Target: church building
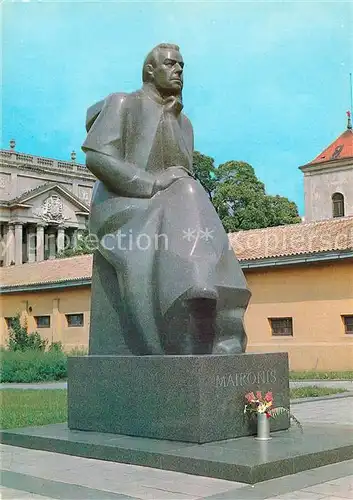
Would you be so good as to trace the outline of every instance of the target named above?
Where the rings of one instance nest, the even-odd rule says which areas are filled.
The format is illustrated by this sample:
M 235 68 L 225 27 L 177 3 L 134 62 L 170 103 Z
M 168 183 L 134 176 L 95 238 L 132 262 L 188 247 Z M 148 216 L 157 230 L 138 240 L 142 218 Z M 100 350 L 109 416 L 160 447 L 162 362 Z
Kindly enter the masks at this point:
M 333 217 L 353 216 L 353 136 L 350 112 L 347 112 L 348 118 L 347 129 L 314 159 L 307 164 L 300 167 L 304 175 L 305 222 L 329 219 Z

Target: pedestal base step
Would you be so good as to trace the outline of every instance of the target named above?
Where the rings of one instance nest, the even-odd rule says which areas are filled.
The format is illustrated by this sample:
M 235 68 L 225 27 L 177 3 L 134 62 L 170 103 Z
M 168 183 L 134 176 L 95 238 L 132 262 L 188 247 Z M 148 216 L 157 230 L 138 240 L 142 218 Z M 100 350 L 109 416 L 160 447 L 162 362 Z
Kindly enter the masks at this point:
M 1 442 L 5 444 L 78 456 L 150 467 L 253 484 L 270 479 L 284 476 L 353 458 L 353 428 L 349 426 L 305 425 L 303 434 L 296 428 L 275 432 L 270 441 L 258 441 L 253 437 L 244 437 L 199 445 L 181 442 L 132 437 L 113 434 L 69 430 L 66 424 L 55 424 L 44 426 L 2 431 Z

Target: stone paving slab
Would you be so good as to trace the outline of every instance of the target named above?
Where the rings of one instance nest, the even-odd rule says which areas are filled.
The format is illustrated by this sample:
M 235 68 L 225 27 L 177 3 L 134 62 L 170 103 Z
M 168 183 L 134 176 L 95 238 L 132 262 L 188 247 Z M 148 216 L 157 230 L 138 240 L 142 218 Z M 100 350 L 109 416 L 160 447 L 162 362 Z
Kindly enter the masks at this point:
M 290 381 L 290 388 L 303 387 L 314 386 L 318 387 L 337 388 L 344 389 L 348 391 L 353 392 L 353 381 L 349 380 L 310 380 L 306 381 L 305 379 L 300 381 Z
M 30 493 L 16 489 L 3 487 L 0 486 L 0 498 L 3 500 L 51 500 L 50 497 Z
M 351 499 L 353 460 L 322 467 L 294 475 L 271 480 L 252 486 L 244 484 L 142 467 L 62 455 L 54 453 L 2 445 L 1 452 L 5 459 L 6 474 L 2 474 L 2 481 L 5 486 L 2 491 L 7 495 L 1 497 L 19 500 L 43 500 L 53 498 L 71 500 L 183 500 L 258 500 L 262 499 L 281 500 L 328 500 L 332 498 L 344 500 Z M 95 488 L 99 484 L 96 477 L 101 477 L 101 489 Z M 130 476 L 130 481 L 124 482 Z
M 43 477 L 40 477 L 17 473 L 10 471 L 2 471 L 2 480 L 3 484 L 12 486 L 11 489 L 18 488 L 27 490 L 31 495 L 33 491 L 38 492 L 46 492 L 47 498 L 66 498 L 72 500 L 136 500 L 136 497 L 134 497 L 118 493 L 88 488 L 69 483 L 43 479 Z M 34 498 L 39 500 L 41 499 L 36 494 Z M 166 500 L 174 500 L 170 499 L 166 498 Z
M 39 450 L 33 450 L 11 446 L 1 445 L 2 463 L 3 469 L 17 475 L 8 486 L 21 482 L 24 487 L 24 479 L 31 477 L 39 477 L 46 481 L 53 481 L 61 484 L 61 491 L 76 495 L 71 498 L 77 498 L 80 493 L 95 495 L 97 499 L 103 499 L 98 492 L 103 491 L 125 495 L 134 498 L 157 500 L 189 500 L 237 489 L 244 486 L 244 484 L 216 479 L 202 477 L 170 471 L 163 471 L 151 468 L 58 454 Z M 81 486 L 92 491 L 65 490 L 62 484 Z M 58 485 L 52 485 L 47 482 L 45 491 L 55 492 Z M 12 478 L 5 477 L 8 481 Z
M 329 424 L 346 425 L 353 425 L 353 398 L 347 397 L 345 398 L 341 398 L 328 400 L 312 401 L 295 405 L 291 409 L 292 413 L 302 422 L 317 422 Z
M 287 476 L 267 481 L 251 486 L 248 485 L 238 491 L 229 491 L 208 497 L 207 500 L 234 500 L 238 498 L 242 500 L 292 500 L 313 500 L 320 498 L 324 500 L 329 500 L 331 494 L 320 493 L 309 491 L 305 491 L 312 487 L 326 485 L 333 483 L 337 485 L 337 493 L 339 489 L 340 484 L 352 484 L 350 478 L 353 467 L 353 460 L 338 463 L 299 473 L 292 476 Z M 347 500 L 347 498 L 343 498 L 340 500 Z
M 0 389 L 27 389 L 38 390 L 61 389 L 67 389 L 67 383 L 66 381 L 54 382 L 32 383 L 0 383 Z

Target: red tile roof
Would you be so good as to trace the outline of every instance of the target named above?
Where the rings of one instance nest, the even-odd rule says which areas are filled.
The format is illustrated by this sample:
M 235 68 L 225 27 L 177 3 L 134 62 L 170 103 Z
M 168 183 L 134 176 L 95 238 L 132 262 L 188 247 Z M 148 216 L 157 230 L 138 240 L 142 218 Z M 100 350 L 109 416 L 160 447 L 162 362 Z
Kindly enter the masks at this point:
M 339 160 L 348 158 L 353 157 L 353 133 L 352 129 L 348 129 L 343 133 L 334 141 L 312 161 L 308 163 L 308 165 L 320 163 L 325 162 L 332 160 Z
M 240 231 L 229 235 L 230 242 L 237 256 L 239 261 L 291 256 L 305 254 L 311 254 L 334 251 L 344 251 L 353 250 L 353 217 L 342 217 L 344 218 L 329 219 L 321 221 L 288 225 L 245 231 Z
M 353 216 L 314 222 L 243 231 L 229 234 L 229 240 L 239 260 L 243 261 L 319 253 L 337 251 L 353 251 L 353 246 Z M 43 283 L 55 283 L 86 279 L 90 279 L 92 272 L 92 255 L 83 255 L 70 258 L 43 261 L 41 262 L 0 268 L 0 279 L 1 287 L 42 284 Z
M 2 286 L 32 285 L 44 283 L 52 283 L 89 278 L 90 280 L 92 273 L 92 255 L 84 255 L 62 259 L 47 260 L 36 263 L 28 263 L 20 265 L 0 268 L 0 282 Z

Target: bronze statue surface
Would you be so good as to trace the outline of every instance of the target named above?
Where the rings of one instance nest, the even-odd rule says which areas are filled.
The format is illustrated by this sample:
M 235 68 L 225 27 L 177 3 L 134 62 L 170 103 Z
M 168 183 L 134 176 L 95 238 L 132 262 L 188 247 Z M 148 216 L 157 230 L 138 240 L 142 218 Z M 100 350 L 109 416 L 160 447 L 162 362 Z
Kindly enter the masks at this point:
M 86 154 L 86 165 L 98 179 L 93 192 L 90 220 L 90 231 L 98 236 L 99 246 L 94 254 L 90 335 L 90 354 L 162 355 L 215 354 L 229 354 L 245 352 L 246 336 L 243 325 L 243 315 L 251 296 L 244 277 L 220 220 L 207 194 L 192 172 L 193 142 L 192 124 L 182 112 L 183 62 L 178 46 L 162 43 L 149 53 L 143 66 L 143 88 L 133 93 L 115 93 L 88 109 L 86 126 L 88 134 L 82 147 Z

